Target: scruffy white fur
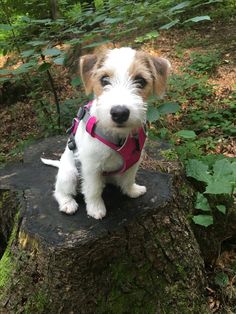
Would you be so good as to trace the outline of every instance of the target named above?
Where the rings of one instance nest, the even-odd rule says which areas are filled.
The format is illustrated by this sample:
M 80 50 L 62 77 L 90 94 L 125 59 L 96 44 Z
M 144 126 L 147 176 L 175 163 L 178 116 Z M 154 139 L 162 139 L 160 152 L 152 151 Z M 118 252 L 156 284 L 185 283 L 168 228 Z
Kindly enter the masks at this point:
M 74 198 L 76 196 L 78 180 L 81 179 L 82 192 L 85 198 L 87 214 L 96 219 L 102 219 L 106 214 L 106 209 L 101 195 L 107 182 L 112 183 L 120 187 L 122 192 L 132 198 L 138 197 L 142 195 L 146 192 L 146 187 L 135 184 L 135 177 L 140 161 L 127 170 L 125 173 L 111 176 L 104 176 L 102 172 L 108 172 L 118 170 L 122 165 L 122 158 L 116 152 L 99 141 L 86 132 L 84 122 L 81 120 L 75 138 L 77 149 L 74 153 L 67 146 L 59 162 L 43 159 L 41 160 L 46 164 L 59 167 L 55 187 L 54 195 L 59 205 L 60 211 L 70 214 L 76 213 L 78 206 Z M 114 74 L 110 79 L 110 84 L 104 87 L 102 92 L 99 96 L 95 95 L 95 99 L 91 111 L 91 115 L 96 117 L 100 128 L 105 132 L 111 134 L 115 137 L 124 138 L 134 130 L 141 126 L 146 121 L 146 105 L 145 101 L 139 93 L 130 76 L 128 70 L 135 59 L 136 51 L 130 48 L 121 48 L 108 51 L 102 67 L 108 69 Z M 110 111 L 112 107 L 118 105 L 124 105 L 129 109 L 130 113 L 128 120 L 123 127 L 118 127 L 116 123 L 111 119 Z M 81 164 L 81 173 L 79 174 L 75 164 L 78 159 Z

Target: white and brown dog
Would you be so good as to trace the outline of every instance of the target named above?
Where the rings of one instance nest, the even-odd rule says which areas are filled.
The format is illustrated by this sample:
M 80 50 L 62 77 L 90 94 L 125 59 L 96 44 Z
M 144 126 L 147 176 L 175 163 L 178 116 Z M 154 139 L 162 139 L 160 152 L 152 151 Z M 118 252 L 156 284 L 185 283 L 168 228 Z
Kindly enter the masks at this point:
M 154 93 L 160 96 L 164 94 L 170 63 L 165 59 L 152 56 L 144 52 L 134 50 L 130 48 L 118 48 L 107 51 L 100 55 L 86 55 L 80 58 L 80 72 L 87 94 L 94 93 L 94 99 L 90 106 L 86 121 L 81 118 L 74 134 L 74 151 L 67 146 L 60 160 L 56 161 L 41 159 L 45 164 L 52 165 L 59 168 L 56 181 L 54 195 L 59 204 L 60 211 L 70 214 L 76 213 L 78 206 L 75 200 L 78 180 L 82 177 L 82 192 L 85 198 L 87 214 L 96 219 L 102 219 L 106 214 L 106 210 L 102 196 L 103 189 L 108 181 L 120 187 L 122 192 L 132 198 L 136 198 L 146 193 L 146 187 L 135 184 L 135 177 L 141 160 L 138 156 L 136 161 L 128 167 L 123 168 L 124 158 L 111 146 L 98 139 L 104 134 L 105 141 L 109 141 L 118 147 L 122 147 L 129 137 L 137 136 L 137 131 L 141 130 L 146 121 L 146 102 L 148 97 Z M 88 130 L 87 122 L 88 116 L 96 121 L 96 127 L 99 128 L 99 136 L 93 136 Z M 78 160 L 82 166 L 79 174 L 77 167 Z

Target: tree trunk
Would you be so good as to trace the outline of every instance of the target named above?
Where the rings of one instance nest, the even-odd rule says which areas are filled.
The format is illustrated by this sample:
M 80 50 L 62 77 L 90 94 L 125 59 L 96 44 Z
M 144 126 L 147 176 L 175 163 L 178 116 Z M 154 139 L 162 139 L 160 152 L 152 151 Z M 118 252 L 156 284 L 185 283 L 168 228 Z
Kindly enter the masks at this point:
M 59 137 L 45 140 L 32 146 L 26 151 L 24 165 L 12 165 L 0 171 L 0 188 L 9 188 L 24 191 L 24 197 L 20 196 L 20 216 L 14 229 L 15 240 L 10 242 L 10 249 L 6 249 L 11 270 L 5 283 L 0 286 L 2 311 L 38 313 L 168 313 L 207 313 L 204 291 L 205 287 L 204 265 L 197 243 L 186 218 L 186 205 L 183 197 L 174 187 L 174 176 L 153 171 L 140 170 L 136 181 L 147 186 L 147 194 L 137 199 L 130 199 L 122 195 L 119 190 L 113 187 L 107 187 L 103 196 L 109 213 L 101 222 L 87 217 L 82 196 L 77 196 L 81 209 L 73 216 L 66 216 L 58 211 L 56 202 L 51 198 L 56 170 L 40 163 L 39 157 L 44 151 L 57 154 L 64 148 L 65 140 Z M 0 276 L 4 266 L 1 260 Z
M 52 20 L 55 20 L 59 18 L 60 17 L 60 13 L 58 5 L 58 1 L 56 0 L 50 0 L 50 8 L 51 16 Z

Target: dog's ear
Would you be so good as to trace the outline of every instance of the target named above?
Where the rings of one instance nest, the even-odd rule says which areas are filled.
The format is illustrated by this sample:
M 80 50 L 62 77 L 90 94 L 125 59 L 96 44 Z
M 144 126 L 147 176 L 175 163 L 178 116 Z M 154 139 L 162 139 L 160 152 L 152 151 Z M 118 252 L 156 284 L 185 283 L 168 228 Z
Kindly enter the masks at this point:
M 167 80 L 169 72 L 170 72 L 171 66 L 170 62 L 166 59 L 158 57 L 150 56 L 152 72 L 154 80 L 153 91 L 156 94 L 161 97 L 162 96 L 164 95 L 166 88 Z
M 87 54 L 89 55 L 82 56 L 80 59 L 80 73 L 83 83 L 85 87 L 86 94 L 90 94 L 92 91 L 92 80 L 91 80 L 93 69 L 97 61 L 97 56 L 94 54 Z

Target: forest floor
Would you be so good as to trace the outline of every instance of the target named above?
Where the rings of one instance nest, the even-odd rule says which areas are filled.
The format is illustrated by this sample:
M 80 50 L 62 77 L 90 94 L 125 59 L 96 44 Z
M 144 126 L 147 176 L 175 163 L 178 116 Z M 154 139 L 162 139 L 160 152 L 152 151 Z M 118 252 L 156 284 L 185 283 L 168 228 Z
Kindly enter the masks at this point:
M 173 141 L 182 148 L 181 154 L 186 158 L 201 154 L 222 154 L 228 157 L 236 157 L 236 127 L 235 123 L 236 103 L 236 94 L 235 90 L 236 84 L 236 20 L 231 20 L 200 24 L 191 28 L 176 29 L 161 33 L 157 39 L 141 44 L 140 48 L 151 53 L 165 57 L 171 61 L 173 77 L 170 82 L 170 86 L 167 96 L 168 101 L 177 102 L 181 105 L 181 110 L 178 114 L 166 116 L 156 123 L 154 132 L 157 137 Z M 0 104 L 0 163 L 5 163 L 16 159 L 21 160 L 24 147 L 36 139 L 51 135 L 55 130 L 45 128 L 45 118 L 40 115 L 32 90 L 30 95 L 10 104 Z M 214 264 L 209 277 L 213 278 L 208 287 L 209 305 L 213 312 L 235 313 L 236 309 L 233 304 L 236 300 L 236 246 L 234 242 L 227 250 L 220 252 L 217 260 Z M 64 102 L 69 99 L 78 97 L 79 93 L 70 84 L 70 80 L 67 69 L 55 65 L 53 73 L 60 101 Z M 177 138 L 174 134 L 181 129 L 194 130 L 198 136 L 196 140 L 187 141 Z M 227 285 L 218 287 L 211 274 L 228 274 L 229 281 Z M 53 97 L 49 87 L 45 85 L 45 91 L 42 97 L 49 103 L 54 111 Z M 132 45 L 134 38 L 129 38 L 120 43 L 120 45 Z M 0 67 L 3 66 L 9 56 L 1 57 L 0 58 Z M 11 93 L 9 87 L 7 92 Z M 76 112 L 75 108 L 72 117 Z M 2 88 L 1 93 L 5 92 Z
M 142 44 L 140 48 L 150 53 L 168 58 L 171 62 L 173 74 L 177 76 L 177 80 L 172 80 L 166 99 L 181 103 L 181 113 L 177 115 L 170 115 L 161 122 L 161 127 L 168 129 L 171 134 L 183 129 L 195 129 L 200 137 L 208 140 L 202 146 L 205 153 L 220 153 L 233 158 L 236 154 L 236 145 L 235 138 L 236 130 L 232 115 L 235 111 L 236 95 L 235 89 L 236 83 L 236 51 L 235 20 L 225 22 L 221 21 L 202 26 L 198 25 L 193 28 L 176 29 L 166 32 L 162 32 L 158 38 Z M 20 155 L 24 146 L 36 138 L 50 134 L 50 128 L 45 132 L 42 128 L 42 120 L 37 116 L 39 110 L 35 105 L 34 91 L 30 97 L 26 96 L 15 103 L 8 105 L 0 104 L 0 153 L 0 161 L 4 162 Z M 66 69 L 56 65 L 53 72 L 59 98 L 62 103 L 67 99 L 78 97 L 79 93 L 70 84 L 70 78 Z M 43 98 L 46 98 L 49 105 L 54 106 L 52 94 L 49 86 L 45 86 Z M 121 45 L 132 45 L 134 39 L 130 38 L 118 44 Z M 0 68 L 4 64 L 10 56 L 0 56 Z M 16 94 L 15 98 L 21 94 L 21 87 L 16 89 L 13 85 L 12 92 Z M 6 92 L 11 95 L 11 86 L 5 90 L 1 88 L 0 95 Z M 199 126 L 199 120 L 207 125 L 203 127 Z M 226 115 L 220 118 L 225 108 Z M 198 83 L 190 78 L 200 79 Z M 216 110 L 221 110 L 218 117 Z M 197 94 L 190 95 L 198 89 Z M 52 107 L 52 111 L 56 110 Z

